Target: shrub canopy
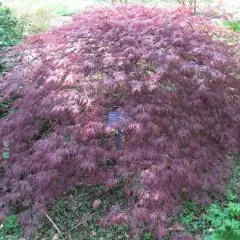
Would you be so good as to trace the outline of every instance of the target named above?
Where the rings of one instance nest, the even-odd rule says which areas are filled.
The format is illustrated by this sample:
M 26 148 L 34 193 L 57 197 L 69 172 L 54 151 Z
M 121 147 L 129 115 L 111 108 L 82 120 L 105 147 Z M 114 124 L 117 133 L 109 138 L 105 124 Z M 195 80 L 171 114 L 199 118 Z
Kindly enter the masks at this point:
M 14 14 L 10 9 L 3 6 L 1 2 L 0 3 L 0 48 L 4 46 L 13 45 L 17 43 L 21 40 L 22 40 L 22 35 L 23 27 L 21 22 L 19 21 L 18 20 Z
M 111 209 L 113 214 L 103 219 L 101 223 L 126 222 L 131 224 L 133 231 L 137 232 L 138 228 L 146 226 L 159 236 L 167 234 L 165 228 L 169 222 L 169 216 L 179 210 L 181 200 L 187 197 L 203 204 L 210 203 L 210 195 L 220 199 L 224 190 L 225 182 L 230 172 L 228 154 L 239 152 L 240 125 L 239 82 L 236 62 L 233 57 L 233 51 L 224 43 L 219 40 L 213 40 L 211 34 L 215 26 L 205 17 L 193 15 L 188 9 L 182 8 L 173 11 L 139 6 L 125 6 L 112 9 L 105 8 L 94 11 L 86 11 L 76 16 L 71 24 L 57 28 L 47 33 L 31 36 L 18 49 L 23 52 L 22 66 L 15 68 L 5 76 L 1 85 L 3 100 L 18 96 L 7 116 L 1 120 L 0 139 L 9 147 L 9 158 L 0 161 L 3 172 L 0 183 L 0 196 L 1 217 L 7 215 L 14 206 L 22 210 L 21 223 L 31 229 L 38 224 L 37 215 L 53 200 L 59 197 L 68 189 L 80 183 L 96 184 L 102 183 L 109 187 L 117 183 L 120 179 L 125 179 L 124 192 L 134 198 L 131 212 L 127 214 L 116 208 Z M 124 150 L 120 158 L 120 167 L 116 165 L 117 151 L 117 141 L 114 130 L 107 126 L 108 111 L 117 111 L 125 113 L 130 117 L 120 122 L 125 136 Z M 1 153 L 7 147 L 2 144 Z

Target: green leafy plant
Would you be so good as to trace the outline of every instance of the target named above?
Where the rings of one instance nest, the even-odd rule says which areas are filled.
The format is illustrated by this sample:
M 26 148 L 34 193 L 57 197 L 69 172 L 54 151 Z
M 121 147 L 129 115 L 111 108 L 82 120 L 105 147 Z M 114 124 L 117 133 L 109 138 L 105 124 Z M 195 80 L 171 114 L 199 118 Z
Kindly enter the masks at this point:
M 152 234 L 148 232 L 147 231 L 144 235 L 144 240 L 149 240 L 153 239 Z
M 233 21 L 229 20 L 228 21 L 224 21 L 224 25 L 230 27 L 232 31 L 237 32 L 239 32 L 240 30 L 240 21 L 234 20 Z
M 22 38 L 23 27 L 20 21 L 18 21 L 18 20 L 14 14 L 10 9 L 3 6 L 1 2 L 0 3 L 0 47 L 4 46 L 13 45 L 20 41 Z M 0 68 L 2 68 L 1 64 L 0 62 Z
M 235 162 L 233 169 L 232 175 L 228 182 L 227 196 L 227 200 L 232 202 L 236 202 L 240 203 L 240 155 L 234 155 L 233 158 L 234 164 Z
M 213 240 L 226 240 L 224 239 L 239 240 L 240 238 L 240 155 L 236 155 L 232 157 L 235 164 L 233 169 L 233 173 L 228 183 L 227 202 L 221 205 L 220 203 L 212 204 L 207 211 L 207 214 L 202 217 L 203 221 L 205 221 L 210 225 L 213 230 L 213 234 L 211 234 Z
M 18 217 L 17 215 L 12 215 L 7 217 L 6 217 L 3 222 L 3 223 L 0 227 L 0 240 L 7 240 L 5 239 L 17 240 L 22 236 L 23 232 L 23 231 L 19 224 Z
M 3 145 L 4 143 L 4 150 L 2 154 L 3 159 L 7 160 L 8 158 L 9 160 L 9 146 L 8 142 L 4 141 Z
M 192 202 L 184 202 L 183 205 L 183 209 L 180 214 L 178 218 L 175 220 L 181 223 L 185 226 L 186 226 L 187 232 L 188 233 L 200 233 L 205 230 L 207 226 L 207 222 L 206 221 L 202 219 L 202 215 L 204 215 L 206 210 L 206 208 L 198 205 L 196 203 Z
M 4 75 L 5 67 L 4 65 L 5 63 L 4 59 L 0 57 L 0 77 Z
M 16 95 L 10 98 L 3 101 L 1 101 L 1 97 L 2 99 L 3 97 L 4 96 L 0 95 L 0 119 L 6 116 L 9 110 L 10 111 L 16 111 L 16 109 L 15 108 L 11 108 L 13 102 L 18 99 L 18 96 Z
M 186 227 L 188 233 L 194 233 L 203 234 L 205 240 L 224 240 L 228 239 L 235 240 L 240 240 L 240 204 L 230 201 L 226 206 L 222 206 L 218 203 L 211 204 L 209 207 L 201 207 L 192 202 L 187 202 L 178 220 L 180 222 Z
M 224 240 L 228 239 L 235 240 L 240 240 L 240 156 L 236 154 L 233 158 L 234 165 L 231 177 L 228 182 L 227 193 L 225 200 L 221 202 L 216 202 L 208 206 L 202 207 L 193 202 L 185 202 L 183 205 L 183 209 L 180 214 L 175 220 L 183 224 L 185 228 L 188 233 L 201 234 L 204 240 Z
M 0 58 L 0 74 L 4 69 L 4 59 L 2 58 Z
M 212 204 L 208 210 L 206 215 L 202 218 L 205 220 L 210 223 L 211 227 L 213 230 L 213 239 L 220 240 L 224 240 L 228 239 L 235 240 L 239 240 L 240 238 L 240 204 L 231 202 L 225 207 L 223 209 L 220 205 L 216 204 Z

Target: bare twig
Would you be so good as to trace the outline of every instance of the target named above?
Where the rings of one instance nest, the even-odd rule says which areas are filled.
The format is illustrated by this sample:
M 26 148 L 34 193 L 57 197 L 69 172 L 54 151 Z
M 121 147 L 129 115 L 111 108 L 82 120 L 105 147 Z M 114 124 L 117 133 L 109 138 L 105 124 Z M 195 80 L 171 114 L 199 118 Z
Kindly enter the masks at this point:
M 56 230 L 57 230 L 57 232 L 63 236 L 62 232 L 61 232 L 57 226 L 53 221 L 48 214 L 44 213 L 45 215 L 48 219 L 53 225 Z

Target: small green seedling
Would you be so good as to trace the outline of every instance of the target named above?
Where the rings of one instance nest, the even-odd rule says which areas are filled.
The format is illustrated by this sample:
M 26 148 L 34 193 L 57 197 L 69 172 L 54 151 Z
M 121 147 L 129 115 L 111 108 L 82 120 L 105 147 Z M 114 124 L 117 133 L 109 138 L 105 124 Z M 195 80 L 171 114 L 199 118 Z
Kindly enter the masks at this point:
M 3 159 L 8 160 L 9 158 L 9 143 L 6 141 L 3 142 L 4 148 L 4 150 L 2 154 Z

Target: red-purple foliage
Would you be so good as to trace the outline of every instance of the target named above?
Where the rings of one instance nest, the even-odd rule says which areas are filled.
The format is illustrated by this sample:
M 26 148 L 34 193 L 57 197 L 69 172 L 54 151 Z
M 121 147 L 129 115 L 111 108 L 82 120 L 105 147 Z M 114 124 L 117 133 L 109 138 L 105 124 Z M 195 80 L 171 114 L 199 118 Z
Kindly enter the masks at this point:
M 9 142 L 10 158 L 0 162 L 4 172 L 0 180 L 0 198 L 1 216 L 7 215 L 12 207 L 16 205 L 23 207 L 22 224 L 30 228 L 37 224 L 37 218 L 32 218 L 32 210 L 36 213 L 41 212 L 47 204 L 63 194 L 69 188 L 81 182 L 94 184 L 102 183 L 109 187 L 116 183 L 121 176 L 129 180 L 124 187 L 126 194 L 134 195 L 136 199 L 129 218 L 121 211 L 115 214 L 109 221 L 130 221 L 134 230 L 146 225 L 161 237 L 166 233 L 165 227 L 170 215 L 178 211 L 183 197 L 188 197 L 203 204 L 210 203 L 209 192 L 217 198 L 223 193 L 226 180 L 230 172 L 228 154 L 239 152 L 240 123 L 239 85 L 240 81 L 237 63 L 233 57 L 233 51 L 224 43 L 219 40 L 213 40 L 211 35 L 214 27 L 209 20 L 202 16 L 195 16 L 188 10 L 183 8 L 172 11 L 145 8 L 141 6 L 126 6 L 113 9 L 104 9 L 79 13 L 70 25 L 55 29 L 50 32 L 29 37 L 19 48 L 23 53 L 22 66 L 14 69 L 6 75 L 1 87 L 5 99 L 17 94 L 19 98 L 13 106 L 17 111 L 10 111 L 6 117 L 1 119 L 0 140 Z M 125 137 L 124 152 L 120 159 L 120 167 L 116 167 L 116 138 L 107 125 L 108 111 L 120 111 L 126 113 L 131 117 L 121 122 Z

